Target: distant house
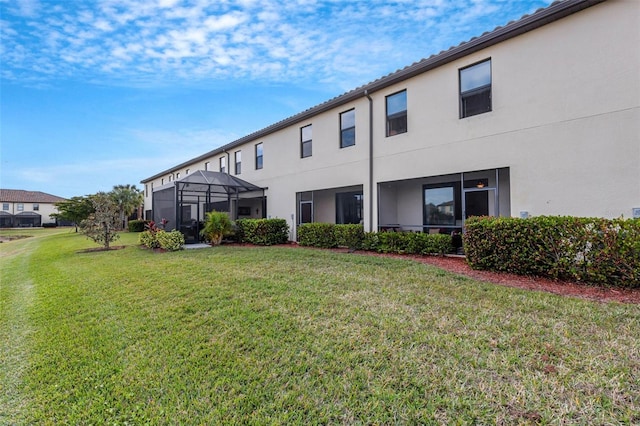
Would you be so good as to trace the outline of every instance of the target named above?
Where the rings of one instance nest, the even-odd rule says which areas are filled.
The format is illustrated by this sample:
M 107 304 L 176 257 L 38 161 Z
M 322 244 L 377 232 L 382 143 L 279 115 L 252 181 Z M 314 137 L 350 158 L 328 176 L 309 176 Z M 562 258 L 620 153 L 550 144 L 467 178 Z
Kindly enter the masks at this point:
M 293 227 L 306 222 L 362 223 L 366 231 L 392 229 L 448 233 L 462 230 L 468 216 L 515 216 L 562 215 L 608 217 L 640 216 L 640 0 L 564 0 L 378 79 L 188 161 L 144 179 L 146 218 L 170 219 L 169 226 L 186 232 L 205 218 L 204 214 L 214 208 L 229 211 L 233 217 L 284 217 Z M 214 186 L 211 182 L 222 182 L 221 174 L 243 179 L 242 188 L 259 188 L 250 192 L 241 192 L 233 185 Z
M 50 223 L 56 223 L 56 219 L 50 216 L 58 211 L 53 204 L 65 200 L 64 198 L 49 194 L 37 191 L 32 191 L 5 189 L 0 189 L 0 201 L 1 205 L 0 216 L 0 227 L 4 228 L 17 227 L 38 227 Z

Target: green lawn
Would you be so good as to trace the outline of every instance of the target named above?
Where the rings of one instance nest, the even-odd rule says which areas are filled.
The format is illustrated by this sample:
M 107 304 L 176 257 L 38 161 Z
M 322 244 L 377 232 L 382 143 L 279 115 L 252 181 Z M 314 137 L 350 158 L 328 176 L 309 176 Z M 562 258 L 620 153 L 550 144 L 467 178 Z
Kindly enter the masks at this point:
M 130 245 L 126 249 L 107 252 L 78 253 L 96 245 L 80 235 L 67 231 L 0 244 L 1 285 L 0 290 L 0 424 L 416 424 L 640 424 L 640 306 L 598 303 L 491 285 L 460 277 L 416 262 L 310 249 L 282 248 L 223 247 L 157 254 L 136 246 L 137 234 L 124 234 L 114 245 Z

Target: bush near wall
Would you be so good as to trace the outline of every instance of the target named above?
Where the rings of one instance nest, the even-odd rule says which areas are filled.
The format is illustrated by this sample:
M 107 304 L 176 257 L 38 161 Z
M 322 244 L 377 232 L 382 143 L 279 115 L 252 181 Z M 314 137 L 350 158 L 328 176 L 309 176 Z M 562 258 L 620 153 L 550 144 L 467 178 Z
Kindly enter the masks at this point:
M 372 232 L 366 233 L 363 245 L 364 250 L 375 251 L 381 253 L 409 254 L 426 255 L 444 255 L 453 251 L 452 238 L 449 234 L 430 234 L 418 232 Z
M 468 263 L 475 269 L 481 269 L 580 281 L 591 283 L 636 288 L 640 287 L 640 219 L 612 219 L 540 216 L 526 219 L 514 218 L 471 218 L 465 222 L 464 248 Z
M 289 242 L 289 227 L 285 219 L 239 219 L 235 221 L 236 227 L 236 237 L 239 242 L 266 246 L 278 244 L 283 244 Z
M 168 251 L 174 251 L 183 250 L 185 242 L 183 234 L 180 231 L 176 230 L 169 232 L 162 230 L 154 229 L 152 230 L 146 230 L 139 234 L 139 243 L 144 246 L 151 249 L 161 248 Z
M 309 223 L 298 226 L 298 244 L 322 248 L 347 247 L 352 250 L 362 249 L 382 253 L 411 254 L 434 254 L 443 255 L 452 251 L 452 239 L 450 235 L 403 232 L 375 232 L 365 233 L 362 225 L 337 225 L 326 223 Z
M 149 223 L 149 221 L 143 220 L 130 220 L 128 223 L 128 231 L 131 232 L 142 232 L 145 230 L 145 226 Z

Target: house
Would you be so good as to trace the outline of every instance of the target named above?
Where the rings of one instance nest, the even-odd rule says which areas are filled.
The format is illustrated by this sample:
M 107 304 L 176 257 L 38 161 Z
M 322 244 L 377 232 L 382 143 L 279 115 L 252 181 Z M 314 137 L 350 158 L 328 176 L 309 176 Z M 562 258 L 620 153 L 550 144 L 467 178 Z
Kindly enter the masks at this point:
M 388 228 L 428 232 L 452 232 L 462 229 L 466 218 L 475 215 L 513 216 L 552 215 L 615 217 L 640 215 L 640 0 L 564 0 L 400 70 L 143 180 L 146 217 L 159 217 L 158 205 L 162 194 L 173 194 L 165 212 L 174 211 L 175 228 L 184 222 L 197 223 L 213 205 L 205 188 L 182 203 L 177 195 L 181 182 L 196 171 L 232 176 L 255 188 L 241 196 L 220 186 L 221 207 L 235 216 L 286 218 L 292 226 L 307 222 L 363 223 L 367 232 Z
M 32 191 L 5 189 L 0 189 L 0 202 L 2 205 L 0 212 L 0 227 L 4 228 L 17 227 L 39 227 L 45 224 L 56 224 L 56 219 L 50 216 L 54 213 L 58 212 L 54 204 L 66 199 L 57 196 L 37 191 Z

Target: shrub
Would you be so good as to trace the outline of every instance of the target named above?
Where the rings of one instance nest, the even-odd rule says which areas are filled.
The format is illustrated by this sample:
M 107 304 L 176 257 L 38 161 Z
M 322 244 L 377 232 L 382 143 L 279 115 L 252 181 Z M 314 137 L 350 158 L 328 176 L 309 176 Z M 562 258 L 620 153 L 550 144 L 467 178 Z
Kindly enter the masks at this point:
M 273 218 L 275 219 L 240 219 L 236 221 L 236 239 L 240 242 L 266 246 L 277 244 L 283 244 L 288 242 L 289 238 L 289 227 L 285 219 Z
M 132 220 L 128 222 L 128 231 L 131 232 L 142 232 L 145 230 L 145 226 L 150 222 L 143 220 Z
M 157 231 L 146 230 L 139 234 L 139 244 L 151 249 L 160 248 L 160 244 L 157 238 Z
M 233 230 L 233 224 L 226 213 L 222 212 L 218 212 L 214 210 L 214 211 L 207 213 L 205 222 L 201 234 L 211 245 L 218 245 L 221 243 L 223 236 L 230 234 Z
M 640 220 L 609 219 L 541 216 L 527 219 L 511 218 L 471 218 L 466 221 L 466 232 L 464 236 L 464 245 L 468 263 L 474 268 L 510 272 L 523 275 L 534 275 L 560 279 L 569 279 L 601 284 L 609 284 L 628 287 L 640 287 Z
M 183 234 L 179 231 L 175 230 L 168 232 L 161 230 L 156 233 L 156 237 L 159 244 L 161 248 L 170 251 L 174 251 L 183 250 L 185 242 Z
M 323 248 L 334 248 L 338 246 L 338 242 L 335 231 L 335 225 L 328 223 L 306 223 L 298 226 L 297 233 L 297 237 L 299 245 Z
M 338 224 L 334 226 L 334 232 L 337 244 L 339 246 L 347 247 L 351 252 L 362 248 L 365 233 L 364 232 L 364 227 L 359 224 Z
M 57 223 L 53 222 L 49 222 L 51 223 L 43 223 L 42 226 L 44 228 L 55 228 L 57 227 Z

